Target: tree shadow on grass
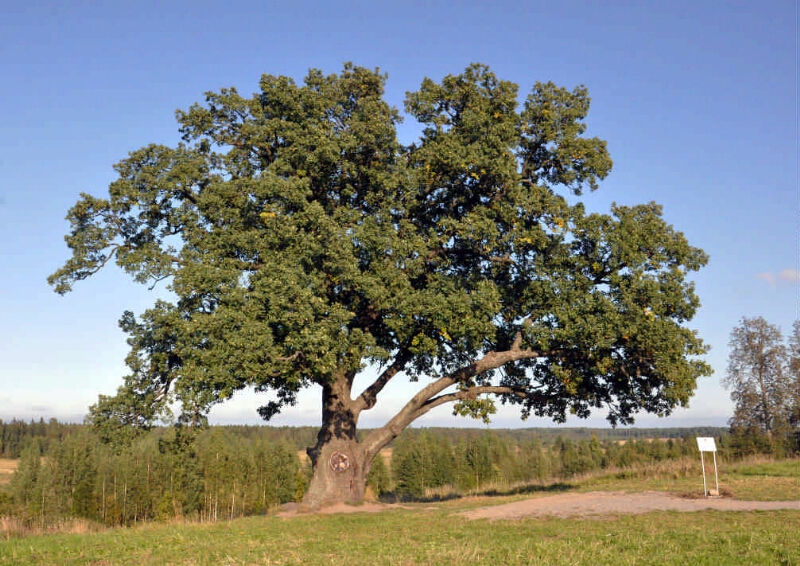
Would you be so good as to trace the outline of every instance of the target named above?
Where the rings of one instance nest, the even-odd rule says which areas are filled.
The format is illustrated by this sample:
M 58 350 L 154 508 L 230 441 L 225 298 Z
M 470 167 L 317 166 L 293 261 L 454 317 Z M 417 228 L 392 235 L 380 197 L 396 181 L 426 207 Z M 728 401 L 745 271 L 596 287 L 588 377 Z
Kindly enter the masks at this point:
M 499 497 L 543 493 L 561 493 L 573 490 L 577 488 L 575 484 L 559 482 L 543 485 L 533 484 L 516 486 L 505 489 L 494 488 L 467 493 L 458 493 L 452 492 L 422 496 L 415 496 L 407 494 L 399 494 L 392 492 L 383 494 L 377 499 L 382 503 L 408 503 L 412 502 L 423 503 L 432 503 L 456 500 L 474 496 L 491 497 Z
M 578 485 L 562 482 L 551 483 L 553 484 L 541 485 L 528 485 L 518 486 L 505 490 L 492 489 L 482 493 L 482 495 L 489 496 L 504 496 L 525 494 L 546 493 L 561 493 L 576 489 Z

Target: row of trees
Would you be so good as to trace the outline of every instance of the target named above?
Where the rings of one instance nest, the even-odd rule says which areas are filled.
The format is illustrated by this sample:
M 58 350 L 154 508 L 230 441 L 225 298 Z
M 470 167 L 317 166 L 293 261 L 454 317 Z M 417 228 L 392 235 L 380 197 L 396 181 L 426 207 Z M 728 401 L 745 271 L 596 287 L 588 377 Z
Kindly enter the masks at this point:
M 545 444 L 553 444 L 561 438 L 575 441 L 588 440 L 594 437 L 601 441 L 618 441 L 641 440 L 657 438 L 665 439 L 669 438 L 680 439 L 687 437 L 706 436 L 718 437 L 727 432 L 728 427 L 697 426 L 699 427 L 648 428 L 644 427 L 626 428 L 560 427 L 536 427 L 522 428 L 492 429 L 492 433 L 508 440 L 513 444 L 520 446 L 537 440 Z M 433 427 L 425 429 L 439 436 L 442 436 L 454 445 L 463 439 L 471 438 L 480 433 L 475 428 L 451 427 Z
M 82 425 L 62 423 L 53 418 L 46 422 L 42 419 L 28 422 L 14 419 L 8 422 L 0 421 L 0 458 L 19 458 L 24 448 L 32 439 L 36 439 L 41 445 L 46 446 L 53 442 L 60 441 L 70 433 L 80 429 Z
M 302 499 L 310 479 L 310 465 L 290 442 L 270 439 L 280 430 L 263 427 L 215 427 L 198 432 L 183 428 L 157 429 L 141 437 L 124 450 L 114 451 L 88 427 L 81 427 L 60 440 L 47 443 L 41 438 L 28 442 L 17 470 L 6 490 L 0 490 L 0 516 L 13 515 L 30 524 L 43 526 L 74 516 L 112 525 L 185 517 L 214 521 L 261 513 L 279 504 Z M 596 437 L 577 439 L 561 436 L 548 443 L 531 434 L 518 443 L 511 431 L 460 430 L 455 441 L 450 438 L 455 429 L 408 429 L 395 441 L 389 462 L 376 456 L 367 481 L 375 496 L 418 498 L 438 493 L 467 493 L 492 488 L 562 481 L 577 475 L 605 469 L 622 469 L 696 454 L 695 437 L 637 440 L 600 440 Z M 720 457 L 732 459 L 759 452 L 786 454 L 786 447 L 765 435 L 751 432 L 719 435 Z
M 694 437 L 621 441 L 600 441 L 595 435 L 588 439 L 574 440 L 560 436 L 552 443 L 543 444 L 537 437 L 515 445 L 510 437 L 487 432 L 460 439 L 456 444 L 449 443 L 443 436 L 427 430 L 405 432 L 394 445 L 391 466 L 394 483 L 392 488 L 400 497 L 420 497 L 430 490 L 447 487 L 461 493 L 484 489 L 488 486 L 524 484 L 568 479 L 577 475 L 610 468 L 627 468 L 649 463 L 677 459 L 696 453 L 697 449 Z M 744 444 L 727 435 L 720 437 L 722 449 L 732 454 L 731 447 Z M 383 479 L 376 481 L 374 469 L 369 482 L 384 487 L 387 482 Z M 751 453 L 756 451 L 760 445 L 754 443 Z M 740 449 L 737 455 L 745 455 Z
M 727 370 L 723 383 L 730 391 L 735 407 L 730 423 L 733 430 L 744 434 L 748 431 L 764 435 L 768 439 L 775 437 L 777 442 L 797 446 L 800 441 L 800 321 L 795 321 L 790 336 L 785 340 L 780 328 L 761 317 L 742 318 L 739 325 L 732 331 L 729 344 L 730 349 Z
M 43 525 L 68 517 L 81 517 L 112 525 L 182 517 L 193 517 L 205 520 L 226 519 L 265 512 L 270 507 L 298 499 L 304 493 L 308 475 L 294 447 L 283 441 L 271 442 L 258 437 L 249 439 L 220 427 L 198 432 L 180 428 L 155 431 L 138 439 L 124 450 L 115 452 L 86 427 L 45 449 L 38 441 L 31 442 L 23 452 L 18 468 L 11 481 L 5 509 L 26 521 Z
M 645 428 L 538 427 L 505 429 L 496 429 L 492 432 L 515 445 L 522 445 L 537 440 L 544 443 L 552 443 L 561 438 L 577 441 L 595 437 L 600 440 L 623 440 L 661 438 L 673 438 L 680 439 L 685 437 L 710 436 L 718 437 L 728 430 L 724 427 L 701 426 L 697 427 Z M 14 419 L 5 423 L 0 418 L 0 458 L 19 458 L 23 449 L 35 438 L 44 453 L 50 443 L 62 440 L 68 435 L 82 429 L 88 425 L 59 422 L 55 417 L 46 421 L 42 419 L 27 421 Z M 248 440 L 260 439 L 265 442 L 285 442 L 302 451 L 315 442 L 318 428 L 310 426 L 217 425 L 210 428 L 223 428 L 230 433 Z M 454 445 L 462 440 L 474 437 L 477 429 L 458 427 L 436 427 L 427 429 Z M 363 429 L 360 433 L 363 438 L 371 429 Z

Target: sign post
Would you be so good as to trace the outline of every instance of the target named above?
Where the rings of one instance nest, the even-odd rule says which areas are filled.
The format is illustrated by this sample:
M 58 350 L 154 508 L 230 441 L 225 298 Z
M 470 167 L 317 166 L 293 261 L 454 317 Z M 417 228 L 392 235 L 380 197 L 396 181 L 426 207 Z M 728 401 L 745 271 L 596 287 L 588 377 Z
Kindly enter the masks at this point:
M 696 438 L 701 457 L 701 465 L 703 473 L 703 481 L 704 497 L 720 497 L 719 490 L 716 457 L 716 449 L 715 442 L 713 437 L 698 437 Z M 712 490 L 707 489 L 703 452 L 712 452 L 713 456 L 715 477 L 715 485 L 716 489 Z

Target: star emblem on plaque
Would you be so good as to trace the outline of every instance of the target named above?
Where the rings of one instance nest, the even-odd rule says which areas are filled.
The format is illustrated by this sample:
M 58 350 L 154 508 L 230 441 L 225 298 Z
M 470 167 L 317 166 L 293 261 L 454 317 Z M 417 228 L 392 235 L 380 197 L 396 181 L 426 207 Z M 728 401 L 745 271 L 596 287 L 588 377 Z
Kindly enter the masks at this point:
M 334 451 L 331 455 L 329 461 L 330 467 L 334 472 L 341 473 L 349 469 L 350 465 L 349 457 L 345 454 L 338 451 Z

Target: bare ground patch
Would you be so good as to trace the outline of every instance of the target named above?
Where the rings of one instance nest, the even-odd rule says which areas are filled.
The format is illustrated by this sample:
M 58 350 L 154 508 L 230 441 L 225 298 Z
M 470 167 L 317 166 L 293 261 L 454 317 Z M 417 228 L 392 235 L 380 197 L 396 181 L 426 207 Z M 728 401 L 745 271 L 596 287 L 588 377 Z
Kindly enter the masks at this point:
M 709 509 L 725 511 L 778 510 L 783 509 L 800 510 L 800 500 L 784 501 L 746 501 L 733 499 L 729 497 L 711 498 L 684 496 L 652 491 L 636 493 L 618 491 L 570 493 L 535 498 L 498 505 L 481 507 L 458 513 L 469 519 L 512 520 L 533 517 L 553 516 L 565 518 L 575 517 L 590 518 L 600 518 L 616 515 L 641 514 L 656 511 L 694 512 Z M 394 509 L 406 509 L 415 508 L 396 504 L 366 502 L 360 505 L 338 504 L 314 511 L 308 511 L 299 504 L 285 504 L 277 514 L 278 517 L 287 518 L 310 513 L 327 514 L 376 513 Z
M 617 491 L 561 494 L 469 510 L 459 514 L 470 519 L 504 520 L 546 516 L 599 518 L 604 516 L 626 514 L 638 514 L 656 511 L 670 511 L 691 512 L 709 509 L 724 511 L 737 511 L 791 509 L 800 511 L 800 500 L 790 501 L 744 501 L 727 498 L 693 498 L 681 497 L 662 492 L 625 493 Z

